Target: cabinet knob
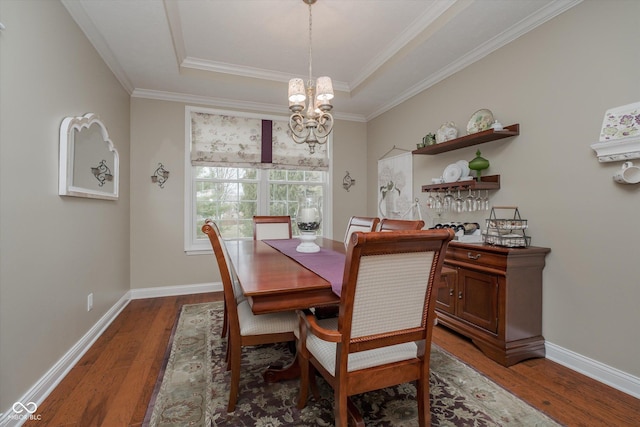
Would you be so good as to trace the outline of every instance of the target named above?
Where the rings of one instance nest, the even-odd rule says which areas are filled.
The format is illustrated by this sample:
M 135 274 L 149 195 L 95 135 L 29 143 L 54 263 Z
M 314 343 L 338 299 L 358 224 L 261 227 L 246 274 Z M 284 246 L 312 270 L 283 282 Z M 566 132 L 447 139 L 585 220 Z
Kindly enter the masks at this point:
M 467 255 L 468 259 L 477 260 L 481 257 L 481 254 L 477 253 L 479 254 L 474 255 L 470 252 L 468 252 Z
M 458 294 L 458 299 L 462 299 L 463 298 L 463 294 L 461 290 Z
M 452 289 L 449 290 L 449 295 L 452 296 L 454 295 L 454 290 Z

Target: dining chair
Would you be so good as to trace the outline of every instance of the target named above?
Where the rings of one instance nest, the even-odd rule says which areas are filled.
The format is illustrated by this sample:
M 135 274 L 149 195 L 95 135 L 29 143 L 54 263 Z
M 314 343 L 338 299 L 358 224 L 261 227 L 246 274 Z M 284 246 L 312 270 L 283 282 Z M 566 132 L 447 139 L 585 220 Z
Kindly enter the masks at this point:
M 405 220 L 395 219 L 383 218 L 380 222 L 378 231 L 404 230 L 421 230 L 425 224 L 423 220 Z
M 228 336 L 227 340 L 228 358 L 227 369 L 231 369 L 231 380 L 227 412 L 234 412 L 238 397 L 242 347 L 291 341 L 295 340 L 294 332 L 297 328 L 297 317 L 294 311 L 254 315 L 248 301 L 243 295 L 241 287 L 231 263 L 217 224 L 212 221 L 206 221 L 201 230 L 209 237 L 220 272 L 222 282 L 228 325 Z
M 351 234 L 356 231 L 369 232 L 376 231 L 377 226 L 380 221 L 380 219 L 376 217 L 368 217 L 352 216 L 349 221 L 346 231 L 344 239 L 345 247 L 347 247 L 350 239 Z
M 436 293 L 433 284 L 438 283 L 448 243 L 455 236 L 451 229 L 433 230 L 376 232 L 369 233 L 357 232 L 352 235 L 347 252 L 338 318 L 319 320 L 308 311 L 298 311 L 300 326 L 297 348 L 301 372 L 301 383 L 297 408 L 303 409 L 306 404 L 310 385 L 317 400 L 315 373 L 319 372 L 334 390 L 335 427 L 347 427 L 348 411 L 358 426 L 364 424 L 349 396 L 416 380 L 419 426 L 429 425 L 430 415 L 429 390 L 430 350 L 435 314 Z
M 277 239 L 291 239 L 292 235 L 291 220 L 290 216 L 253 216 L 253 236 L 254 240 Z

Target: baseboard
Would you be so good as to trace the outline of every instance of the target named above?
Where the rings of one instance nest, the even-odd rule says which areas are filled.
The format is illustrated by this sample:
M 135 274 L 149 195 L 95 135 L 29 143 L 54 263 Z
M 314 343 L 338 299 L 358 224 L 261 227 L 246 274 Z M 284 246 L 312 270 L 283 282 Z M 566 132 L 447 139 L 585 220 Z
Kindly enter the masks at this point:
M 130 300 L 130 291 L 121 297 L 98 321 L 62 358 L 55 363 L 51 369 L 16 402 L 20 402 L 25 405 L 32 402 L 39 406 L 62 380 L 125 307 L 126 307 Z M 20 426 L 30 418 L 20 418 L 19 414 L 15 413 L 12 408 L 8 408 L 0 416 L 0 426 Z M 32 417 L 38 417 L 37 411 Z
M 596 380 L 639 399 L 640 397 L 640 378 L 602 363 L 561 347 L 549 342 L 545 342 L 546 358 L 562 365 L 566 367 Z
M 213 292 L 222 292 L 222 282 L 212 282 L 214 283 L 209 283 L 186 285 L 169 286 L 146 288 L 138 288 L 130 290 L 131 299 L 140 299 L 193 294 Z
M 199 284 L 131 289 L 118 301 L 113 306 L 41 379 L 17 401 L 26 404 L 30 402 L 40 405 L 62 380 L 127 305 L 130 300 L 137 299 L 182 295 L 222 291 L 222 282 Z M 0 426 L 15 427 L 22 425 L 28 419 L 20 419 L 10 407 L 0 414 Z

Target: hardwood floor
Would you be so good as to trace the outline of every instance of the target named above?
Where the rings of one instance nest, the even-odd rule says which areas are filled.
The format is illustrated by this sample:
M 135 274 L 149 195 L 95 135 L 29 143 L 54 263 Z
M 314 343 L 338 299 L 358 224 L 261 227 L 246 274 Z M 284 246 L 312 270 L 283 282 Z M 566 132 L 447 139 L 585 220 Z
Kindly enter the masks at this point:
M 50 395 L 38 408 L 42 420 L 25 423 L 25 426 L 71 426 L 84 427 L 93 426 L 120 427 L 141 425 L 162 363 L 167 343 L 181 305 L 221 300 L 221 293 L 204 294 L 135 300 L 130 303 Z M 560 423 L 569 426 L 640 426 L 640 400 L 611 388 L 546 359 L 530 359 L 507 369 L 487 358 L 469 341 L 445 328 L 438 326 L 434 332 L 434 342 Z

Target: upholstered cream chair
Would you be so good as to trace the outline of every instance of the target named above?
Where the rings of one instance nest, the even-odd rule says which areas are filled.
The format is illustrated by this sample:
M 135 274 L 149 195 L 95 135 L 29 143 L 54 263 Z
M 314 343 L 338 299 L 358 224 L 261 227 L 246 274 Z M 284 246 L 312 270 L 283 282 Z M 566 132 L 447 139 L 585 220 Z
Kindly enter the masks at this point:
M 253 216 L 253 236 L 254 240 L 273 239 L 286 239 L 292 237 L 291 224 L 290 216 Z M 222 338 L 226 337 L 228 329 L 228 322 L 226 306 L 225 303 L 223 326 L 221 333 Z M 207 218 L 206 222 L 211 222 L 211 220 Z
M 253 234 L 254 240 L 277 239 L 288 239 L 292 238 L 291 220 L 290 216 L 253 216 Z
M 241 287 L 229 258 L 217 225 L 211 221 L 206 221 L 201 230 L 209 237 L 219 268 L 224 290 L 224 296 L 228 326 L 228 367 L 231 371 L 231 383 L 227 410 L 230 412 L 234 411 L 238 397 L 241 361 L 241 351 L 243 346 L 248 346 L 291 341 L 295 340 L 294 330 L 297 329 L 297 320 L 295 312 L 288 312 L 254 315 L 247 300 L 243 295 Z
M 298 311 L 300 322 L 299 339 L 297 343 L 301 374 L 301 381 L 298 408 L 306 406 L 309 386 L 315 391 L 315 371 L 319 372 L 334 389 L 335 427 L 346 427 L 349 410 L 358 426 L 364 424 L 354 410 L 355 406 L 349 402 L 349 396 L 415 380 L 417 384 L 417 401 L 420 426 L 430 425 L 429 387 L 430 349 L 434 321 L 436 292 L 433 287 L 439 280 L 447 245 L 454 235 L 451 229 L 435 230 L 374 232 L 370 233 L 357 232 L 352 235 L 347 251 L 338 318 L 319 320 L 309 312 Z
M 421 230 L 425 224 L 423 220 L 405 220 L 384 218 L 380 222 L 379 231 L 404 230 Z
M 369 232 L 376 231 L 377 226 L 380 220 L 379 218 L 375 217 L 366 217 L 352 216 L 349 221 L 346 231 L 344 239 L 345 247 L 347 247 L 350 239 L 351 234 L 356 231 Z

